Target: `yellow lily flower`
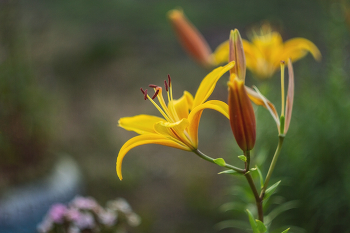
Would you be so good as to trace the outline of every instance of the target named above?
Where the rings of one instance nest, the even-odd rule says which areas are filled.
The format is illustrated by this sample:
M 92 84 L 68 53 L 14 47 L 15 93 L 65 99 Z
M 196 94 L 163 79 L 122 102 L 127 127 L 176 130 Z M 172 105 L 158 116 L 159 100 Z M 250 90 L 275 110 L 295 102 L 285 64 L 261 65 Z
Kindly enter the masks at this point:
M 294 38 L 289 40 L 284 43 L 280 34 L 272 30 L 269 24 L 264 24 L 261 28 L 259 33 L 254 32 L 251 43 L 243 39 L 243 46 L 246 58 L 246 62 L 247 68 L 257 75 L 257 77 L 263 79 L 270 78 L 275 72 L 279 68 L 281 60 L 287 60 L 290 58 L 292 62 L 294 62 L 306 56 L 309 51 L 317 61 L 321 59 L 321 54 L 317 47 L 309 40 L 302 38 Z M 227 61 L 229 50 L 229 42 L 227 41 L 218 46 L 218 47 L 214 53 L 216 65 Z
M 127 130 L 136 132 L 141 135 L 132 138 L 123 145 L 119 152 L 116 164 L 116 169 L 119 179 L 122 180 L 122 161 L 128 151 L 137 146 L 148 144 L 158 144 L 176 148 L 188 151 L 193 151 L 197 150 L 198 144 L 198 128 L 201 115 L 203 110 L 207 108 L 215 110 L 229 118 L 228 105 L 222 101 L 214 100 L 207 101 L 214 89 L 220 77 L 234 66 L 234 61 L 225 66 L 216 68 L 204 78 L 199 87 L 194 98 L 189 92 L 185 91 L 183 96 L 177 100 L 172 97 L 172 83 L 169 75 L 168 82 L 164 81 L 168 100 L 167 106 L 162 93 L 163 89 L 155 85 L 149 85 L 154 89 L 155 93 L 151 98 L 145 90 L 141 89 L 144 95 L 144 99 L 150 100 L 159 111 L 164 118 L 148 115 L 139 115 L 132 117 L 127 117 L 119 119 L 119 126 Z M 153 100 L 157 97 L 159 105 Z
M 251 42 L 242 39 L 246 60 L 246 67 L 256 74 L 257 78 L 264 79 L 270 78 L 278 68 L 281 60 L 287 60 L 291 57 L 292 63 L 306 56 L 309 51 L 317 61 L 321 59 L 321 54 L 317 47 L 309 40 L 302 38 L 295 38 L 288 40 L 284 44 L 281 35 L 277 32 L 272 30 L 269 24 L 264 24 L 258 33 L 254 31 Z M 226 41 L 219 45 L 213 53 L 207 42 L 198 30 L 185 16 L 182 10 L 172 10 L 168 12 L 168 17 L 180 42 L 186 51 L 199 63 L 205 67 L 214 67 L 223 63 L 227 63 L 229 54 L 229 41 Z

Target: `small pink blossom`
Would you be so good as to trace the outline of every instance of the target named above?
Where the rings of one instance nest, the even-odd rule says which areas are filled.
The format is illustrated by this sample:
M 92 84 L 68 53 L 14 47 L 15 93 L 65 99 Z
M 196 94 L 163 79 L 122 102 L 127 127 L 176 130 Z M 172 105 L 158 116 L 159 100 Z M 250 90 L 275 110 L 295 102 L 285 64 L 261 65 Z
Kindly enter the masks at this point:
M 74 220 L 74 225 L 76 226 L 80 229 L 93 229 L 95 226 L 96 225 L 95 222 L 93 215 L 89 213 L 81 213 L 79 217 L 75 222 Z
M 67 209 L 65 216 L 66 216 L 67 220 L 74 221 L 78 220 L 80 216 L 81 215 L 79 210 L 75 208 L 69 208 L 71 209 Z
M 116 222 L 117 218 L 117 214 L 116 212 L 108 211 L 109 210 L 101 212 L 98 216 L 101 223 L 107 226 L 113 226 Z
M 95 210 L 99 209 L 101 208 L 97 202 L 91 197 L 85 197 L 77 196 L 71 201 L 70 205 L 71 205 L 78 209 Z
M 53 222 L 58 223 L 62 223 L 64 221 L 64 217 L 67 210 L 67 207 L 65 205 L 61 204 L 54 204 L 49 211 L 49 215 L 48 215 L 50 219 L 52 219 Z

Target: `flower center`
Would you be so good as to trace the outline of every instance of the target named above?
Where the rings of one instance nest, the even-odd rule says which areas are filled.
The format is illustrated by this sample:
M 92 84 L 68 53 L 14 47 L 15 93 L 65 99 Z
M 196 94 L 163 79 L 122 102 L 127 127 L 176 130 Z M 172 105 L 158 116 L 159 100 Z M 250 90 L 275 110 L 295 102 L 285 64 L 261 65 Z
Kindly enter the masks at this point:
M 174 104 L 172 92 L 172 87 L 171 78 L 169 74 L 168 77 L 168 83 L 165 79 L 164 81 L 165 91 L 166 89 L 168 100 L 168 105 L 166 105 L 165 101 L 162 94 L 162 87 L 156 85 L 150 84 L 149 87 L 153 88 L 155 92 L 153 96 L 151 97 L 148 95 L 147 90 L 142 90 L 144 89 L 140 88 L 141 92 L 144 94 L 144 98 L 145 100 L 149 99 L 167 121 L 172 123 L 176 122 L 180 120 L 175 109 Z M 153 100 L 157 97 L 159 102 L 160 106 Z

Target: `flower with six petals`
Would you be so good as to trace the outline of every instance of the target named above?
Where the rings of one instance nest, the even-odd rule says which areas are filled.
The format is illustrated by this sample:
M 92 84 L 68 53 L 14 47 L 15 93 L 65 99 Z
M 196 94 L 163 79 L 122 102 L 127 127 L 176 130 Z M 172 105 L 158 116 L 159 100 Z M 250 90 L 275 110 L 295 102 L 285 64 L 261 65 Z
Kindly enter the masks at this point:
M 163 95 L 163 89 L 155 85 L 149 85 L 154 88 L 155 94 L 151 97 L 147 94 L 147 90 L 141 89 L 145 98 L 151 101 L 160 112 L 163 118 L 149 115 L 139 115 L 132 117 L 127 117 L 119 119 L 119 126 L 127 130 L 137 132 L 139 135 L 132 138 L 123 145 L 119 152 L 116 164 L 117 175 L 122 180 L 122 162 L 127 152 L 137 146 L 148 144 L 158 144 L 176 148 L 188 151 L 193 151 L 197 149 L 198 145 L 198 128 L 201 115 L 203 110 L 208 108 L 218 111 L 228 118 L 229 116 L 227 104 L 221 101 L 215 100 L 211 100 L 207 101 L 214 89 L 220 77 L 234 66 L 234 62 L 231 62 L 225 66 L 216 68 L 203 79 L 194 98 L 189 92 L 185 91 L 183 96 L 178 99 L 173 99 L 172 92 L 172 83 L 169 75 L 167 83 L 165 80 L 165 88 L 168 101 L 166 105 Z M 159 100 L 159 105 L 152 99 L 156 98 Z

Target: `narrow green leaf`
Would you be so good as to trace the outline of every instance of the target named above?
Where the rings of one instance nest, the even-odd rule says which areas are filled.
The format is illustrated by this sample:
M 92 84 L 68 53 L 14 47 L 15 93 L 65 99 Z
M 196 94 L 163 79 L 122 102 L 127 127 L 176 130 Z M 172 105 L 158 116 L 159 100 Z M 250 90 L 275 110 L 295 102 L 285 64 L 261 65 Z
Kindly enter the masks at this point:
M 224 204 L 220 206 L 220 211 L 224 212 L 229 211 L 235 210 L 238 211 L 243 212 L 245 210 L 246 206 L 247 205 L 240 202 L 236 201 L 237 202 L 229 202 Z
M 226 164 L 224 160 L 225 159 L 219 158 L 212 160 L 215 161 L 213 162 L 220 166 L 225 166 Z
M 215 229 L 220 230 L 226 229 L 229 228 L 234 228 L 244 230 L 248 228 L 249 226 L 246 222 L 238 220 L 228 220 L 220 222 L 214 226 Z
M 260 233 L 265 233 L 267 230 L 266 225 L 265 227 L 264 223 L 259 220 L 256 219 L 255 221 L 256 221 L 258 229 Z
M 267 199 L 274 193 L 281 181 L 279 181 L 277 182 L 268 188 L 265 193 L 264 200 Z
M 238 158 L 244 162 L 248 161 L 247 160 L 246 156 L 242 155 L 239 155 Z
M 256 168 L 259 175 L 260 182 L 261 188 L 263 188 L 264 182 L 262 174 L 260 170 L 256 164 Z
M 286 233 L 291 229 L 289 228 L 287 229 L 280 233 Z
M 235 175 L 239 175 L 241 174 L 233 170 L 226 170 L 218 173 L 219 174 L 228 174 Z
M 294 200 L 295 201 L 290 201 L 279 205 L 275 208 L 266 216 L 266 220 L 265 223 L 268 224 L 272 222 L 276 217 L 285 211 L 289 210 L 293 208 L 297 208 L 299 202 Z
M 253 231 L 253 233 L 260 233 L 256 222 L 255 221 L 253 216 L 249 210 L 247 208 L 246 210 L 249 220 L 251 226 Z

